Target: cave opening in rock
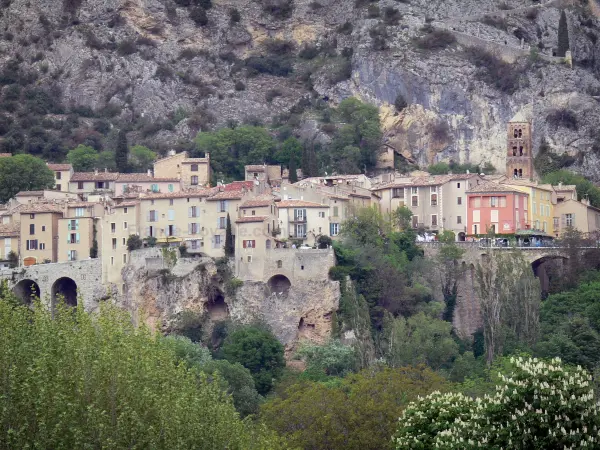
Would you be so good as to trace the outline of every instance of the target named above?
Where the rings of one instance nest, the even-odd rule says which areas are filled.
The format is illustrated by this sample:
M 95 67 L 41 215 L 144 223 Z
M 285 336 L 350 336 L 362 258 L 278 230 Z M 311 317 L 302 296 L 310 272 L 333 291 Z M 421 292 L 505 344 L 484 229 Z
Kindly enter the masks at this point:
M 287 294 L 291 286 L 290 280 L 284 275 L 279 274 L 271 277 L 268 282 L 268 286 L 270 293 L 283 294 Z
M 206 304 L 206 308 L 209 319 L 213 322 L 226 320 L 229 315 L 228 307 L 224 300 L 224 296 L 221 294 L 217 295 Z

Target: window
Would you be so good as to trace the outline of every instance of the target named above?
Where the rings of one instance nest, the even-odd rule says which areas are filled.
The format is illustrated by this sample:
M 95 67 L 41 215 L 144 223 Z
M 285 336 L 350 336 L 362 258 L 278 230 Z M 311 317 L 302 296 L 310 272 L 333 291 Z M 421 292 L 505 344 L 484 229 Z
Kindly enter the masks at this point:
M 418 196 L 416 195 L 412 195 L 411 200 L 411 204 L 413 207 L 417 207 L 418 205 Z
M 255 216 L 255 210 L 252 210 L 251 213 L 252 216 Z
M 295 227 L 295 237 L 298 238 L 305 238 L 306 236 L 306 224 L 296 224 Z
M 304 209 L 294 209 L 294 220 L 300 222 L 301 222 L 305 221 L 306 217 L 306 210 Z
M 126 246 L 126 238 L 123 237 L 122 240 L 122 245 L 125 246 Z
M 253 173 L 253 177 L 257 178 L 258 177 L 258 173 L 254 172 L 256 173 Z
M 84 216 L 85 212 L 85 208 L 83 208 L 79 207 L 75 209 L 75 215 L 76 217 L 80 217 Z
M 220 200 L 218 206 L 217 211 L 220 212 L 226 212 L 227 210 L 228 205 L 226 200 Z
M 472 212 L 473 222 L 478 223 L 476 222 L 480 222 L 480 210 L 473 210 Z
M 197 223 L 192 223 L 188 224 L 188 230 L 189 234 L 198 234 L 199 230 L 199 224 Z
M 198 185 L 199 183 L 198 176 L 191 176 L 191 185 Z
M 506 197 L 504 196 L 500 197 L 499 198 L 499 207 L 506 207 L 507 203 L 506 202 Z
M 277 268 L 282 268 L 282 260 L 277 260 L 276 262 Z
M 266 248 L 267 250 L 271 249 L 271 240 L 267 239 L 266 242 Z
M 176 227 L 173 225 L 168 225 L 167 230 L 166 228 L 167 236 L 175 236 L 176 234 Z
M 157 222 L 158 220 L 158 211 L 154 210 L 150 210 L 149 212 L 148 219 L 149 222 Z
M 61 172 L 56 172 L 55 174 L 55 178 L 58 180 L 60 180 L 62 175 Z
M 411 189 L 411 193 L 414 195 L 418 194 L 418 187 L 412 187 Z
M 543 223 L 543 231 L 546 232 L 547 232 L 547 223 L 545 220 Z
M 457 205 L 462 205 L 462 197 L 457 197 Z
M 100 181 L 96 182 L 96 189 L 103 189 L 107 187 L 103 181 Z
M 123 229 L 126 230 L 128 229 L 128 224 L 127 222 L 123 222 Z
M 528 201 L 527 197 L 523 197 L 523 208 L 526 212 L 528 209 Z M 517 205 L 518 203 L 518 198 L 517 196 Z
M 247 261 L 248 263 L 252 262 L 252 256 L 250 255 L 247 256 Z
M 457 184 L 457 188 L 460 189 L 461 188 L 461 184 L 459 181 Z
M 126 207 L 124 207 L 123 212 L 124 214 L 128 214 L 128 208 Z
M 123 254 L 122 256 L 123 260 L 123 263 L 127 263 L 127 254 Z
M 538 230 L 540 229 L 540 222 L 539 220 L 535 220 L 535 229 Z
M 39 249 L 41 250 L 45 250 L 45 243 L 40 243 L 39 245 Z
M 68 230 L 77 230 L 78 228 L 78 220 L 74 219 L 73 219 L 68 222 Z
M 498 205 L 498 198 L 494 196 L 493 195 L 490 199 L 490 206 L 493 207 L 497 207 Z
M 114 257 L 111 256 L 110 261 L 111 259 L 111 266 L 114 265 Z
M 111 223 L 111 233 L 116 233 L 116 223 Z
M 392 191 L 392 197 L 395 198 L 403 198 L 404 196 L 404 189 L 402 188 L 393 188 Z
M 35 214 L 30 214 L 30 219 L 34 219 L 35 218 Z
M 26 249 L 29 250 L 37 250 L 38 248 L 38 240 L 27 240 L 26 243 Z
M 219 217 L 218 220 L 218 228 L 221 229 L 225 229 L 226 227 L 226 217 Z
M 68 253 L 68 259 L 69 261 L 73 261 L 77 260 L 77 251 L 75 250 L 69 250 Z
M 498 210 L 491 210 L 490 212 L 491 222 L 497 223 L 499 220 L 499 214 Z
M 472 197 L 469 199 L 470 207 L 473 208 L 480 208 L 481 206 L 481 197 Z
M 567 214 L 565 215 L 566 221 L 566 226 L 569 227 L 573 227 L 574 225 L 574 219 L 573 214 Z
M 437 206 L 437 194 L 431 194 L 430 199 L 431 206 Z
M 430 193 L 437 193 L 438 191 L 438 190 L 437 186 L 431 186 L 430 189 Z
M 199 217 L 198 211 L 199 213 L 199 211 L 197 206 L 193 206 L 188 208 L 188 215 L 189 217 L 194 218 Z
M 456 223 L 458 224 L 462 224 L 462 218 L 461 216 L 457 216 L 456 219 L 457 219 Z
M 325 218 L 325 212 L 318 212 L 318 217 L 321 218 Z
M 198 164 L 193 164 L 192 163 L 190 171 L 191 170 L 193 172 L 198 172 Z
M 151 191 L 155 193 L 159 192 L 159 188 L 158 184 L 152 184 L 151 187 Z
M 553 220 L 553 226 L 555 230 L 559 228 L 559 219 L 558 217 L 554 217 Z
M 532 212 L 533 214 L 537 214 L 537 206 L 536 202 L 533 202 L 532 205 Z
M 67 243 L 72 244 L 77 244 L 80 242 L 79 239 L 79 233 L 70 233 L 67 239 Z M 116 247 L 116 239 L 115 241 L 115 249 Z
M 339 213 L 339 208 L 338 206 L 334 206 L 333 209 L 333 217 L 338 217 Z
M 198 240 L 192 240 L 191 243 L 191 249 L 193 250 L 197 250 L 198 248 Z
M 438 222 L 437 218 L 438 216 L 434 214 L 435 215 L 431 215 L 431 225 L 432 227 L 436 227 L 438 226 Z
M 417 228 L 418 226 L 418 216 L 413 215 L 412 218 L 412 226 L 413 228 Z
M 256 248 L 256 241 L 254 240 L 243 240 L 243 248 Z
M 213 248 L 220 248 L 221 244 L 221 236 L 219 235 L 214 235 L 213 244 Z
M 61 189 L 61 184 L 56 184 L 55 189 L 56 190 L 60 191 Z
M 112 238 L 112 249 L 115 250 L 117 249 L 117 240 L 116 238 Z
M 80 190 L 84 189 L 84 182 L 80 181 L 79 183 L 78 181 L 78 189 Z
M 175 211 L 171 209 L 169 209 L 168 212 L 168 220 L 171 221 L 175 220 Z
M 30 235 L 34 235 L 35 233 L 35 226 L 34 224 L 30 224 L 29 227 L 29 233 Z
M 330 226 L 330 235 L 333 236 L 337 236 L 339 233 L 339 223 L 331 223 Z

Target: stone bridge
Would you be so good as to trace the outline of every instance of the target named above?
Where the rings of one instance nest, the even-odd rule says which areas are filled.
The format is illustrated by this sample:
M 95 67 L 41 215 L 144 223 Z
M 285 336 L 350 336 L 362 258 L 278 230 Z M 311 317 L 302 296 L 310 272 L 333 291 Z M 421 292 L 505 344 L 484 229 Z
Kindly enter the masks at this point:
M 69 305 L 75 306 L 82 301 L 85 309 L 89 311 L 94 310 L 98 305 L 100 300 L 108 296 L 107 289 L 102 286 L 102 265 L 100 259 L 88 259 L 86 260 L 58 263 L 41 264 L 11 269 L 0 269 L 0 280 L 7 280 L 10 288 L 24 303 L 29 304 L 32 300 L 32 295 L 39 297 L 44 304 L 51 308 L 60 296 L 64 297 L 64 301 Z

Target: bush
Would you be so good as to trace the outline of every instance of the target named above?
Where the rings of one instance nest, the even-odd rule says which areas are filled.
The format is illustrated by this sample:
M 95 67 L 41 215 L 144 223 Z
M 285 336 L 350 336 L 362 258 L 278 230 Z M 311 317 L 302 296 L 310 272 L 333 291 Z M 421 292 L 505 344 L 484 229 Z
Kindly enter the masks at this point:
M 138 249 L 142 248 L 143 244 L 143 243 L 142 239 L 137 235 L 133 235 L 133 234 L 128 237 L 127 242 L 127 247 L 129 251 L 137 250 Z
M 284 55 L 292 53 L 294 49 L 294 44 L 292 41 L 288 41 L 280 39 L 268 39 L 263 42 L 263 45 L 268 52 L 274 55 Z
M 482 23 L 494 27 L 503 31 L 507 31 L 508 27 L 508 24 L 504 18 L 500 16 L 486 15 L 482 18 Z
M 117 46 L 117 51 L 121 56 L 125 56 L 133 54 L 137 52 L 138 51 L 136 41 L 132 39 L 127 39 L 125 40 L 120 42 Z
M 229 10 L 229 14 L 230 22 L 232 23 L 236 23 L 240 22 L 241 19 L 241 15 L 238 9 L 236 8 L 232 8 Z
M 294 8 L 294 4 L 293 0 L 262 0 L 263 7 L 263 11 L 264 11 L 279 19 L 286 19 L 291 17 Z
M 394 105 L 397 111 L 400 112 L 405 109 L 408 105 L 405 99 L 401 93 L 398 93 L 395 100 Z
M 380 10 L 378 6 L 376 5 L 369 5 L 368 9 L 367 10 L 367 16 L 370 18 L 376 18 L 380 16 Z
M 235 90 L 238 91 L 243 91 L 246 89 L 246 85 L 240 80 L 237 80 L 235 84 Z
M 343 59 L 336 63 L 332 68 L 329 76 L 329 80 L 332 85 L 346 80 L 350 79 L 352 74 L 352 67 L 351 60 Z
M 456 42 L 455 36 L 450 32 L 446 30 L 434 30 L 429 33 L 417 39 L 416 42 L 417 47 L 424 50 L 436 50 L 448 47 Z
M 165 64 L 159 63 L 155 72 L 154 77 L 159 79 L 164 82 L 165 82 L 170 79 L 174 78 L 174 73 L 170 66 L 169 66 Z
M 275 98 L 283 95 L 282 91 L 278 88 L 274 88 L 267 91 L 265 95 L 265 98 L 268 103 L 271 103 L 273 100 Z
M 389 26 L 393 26 L 398 25 L 399 21 L 403 18 L 399 11 L 395 8 L 391 6 L 389 6 L 384 9 L 384 23 Z
M 250 56 L 245 61 L 245 65 L 249 70 L 249 74 L 254 74 L 263 73 L 281 77 L 287 77 L 293 70 L 292 64 L 287 57 L 277 56 L 261 56 Z
M 531 21 L 535 21 L 537 18 L 539 14 L 539 9 L 537 8 L 532 8 L 528 10 L 525 15 L 526 18 Z
M 338 32 L 345 35 L 349 35 L 351 34 L 353 30 L 353 26 L 351 22 L 347 21 L 344 24 L 340 25 L 337 29 Z
M 431 136 L 434 141 L 438 143 L 446 143 L 451 139 L 450 132 L 449 124 L 445 121 L 441 121 L 434 124 L 430 125 L 429 130 Z
M 369 34 L 372 39 L 371 44 L 372 49 L 378 51 L 384 50 L 387 48 L 387 44 L 386 40 L 388 36 L 387 32 L 384 26 L 380 25 L 376 25 L 369 30 Z
M 466 52 L 467 58 L 478 68 L 477 77 L 481 80 L 501 91 L 508 94 L 512 94 L 519 88 L 519 81 L 522 73 L 518 65 L 506 63 L 496 56 L 483 49 L 476 47 L 470 47 Z
M 547 122 L 554 127 L 562 127 L 573 130 L 578 130 L 578 123 L 577 118 L 575 114 L 572 110 L 564 108 L 559 108 L 561 109 L 556 109 L 549 113 L 546 117 Z
M 136 42 L 138 46 L 139 45 L 152 47 L 156 47 L 156 41 L 150 38 L 143 36 L 139 36 L 141 37 L 138 37 Z
M 319 49 L 316 45 L 306 43 L 302 48 L 298 54 L 299 57 L 303 59 L 310 60 L 315 58 L 319 53 Z
M 201 7 L 195 7 L 190 9 L 189 15 L 190 19 L 194 21 L 198 26 L 204 26 L 208 24 L 208 17 L 205 9 Z

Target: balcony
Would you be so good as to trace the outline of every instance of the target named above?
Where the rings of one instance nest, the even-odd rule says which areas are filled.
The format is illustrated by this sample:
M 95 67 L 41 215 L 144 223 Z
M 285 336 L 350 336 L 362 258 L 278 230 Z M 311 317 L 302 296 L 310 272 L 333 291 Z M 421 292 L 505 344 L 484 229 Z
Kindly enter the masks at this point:
M 291 221 L 290 219 L 290 223 L 306 223 L 307 221 L 306 217 L 294 217 Z

